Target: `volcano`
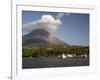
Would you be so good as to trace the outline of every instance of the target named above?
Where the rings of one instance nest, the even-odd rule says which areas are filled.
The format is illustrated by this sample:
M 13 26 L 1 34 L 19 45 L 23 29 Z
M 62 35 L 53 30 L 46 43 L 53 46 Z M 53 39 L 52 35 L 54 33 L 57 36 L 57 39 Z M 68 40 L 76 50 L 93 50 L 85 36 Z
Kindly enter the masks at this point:
M 22 37 L 22 44 L 25 45 L 35 45 L 33 44 L 40 45 L 40 44 L 47 45 L 68 45 L 68 44 L 61 40 L 57 38 L 57 37 L 43 29 L 38 29 L 34 30 L 31 32 L 27 34 Z

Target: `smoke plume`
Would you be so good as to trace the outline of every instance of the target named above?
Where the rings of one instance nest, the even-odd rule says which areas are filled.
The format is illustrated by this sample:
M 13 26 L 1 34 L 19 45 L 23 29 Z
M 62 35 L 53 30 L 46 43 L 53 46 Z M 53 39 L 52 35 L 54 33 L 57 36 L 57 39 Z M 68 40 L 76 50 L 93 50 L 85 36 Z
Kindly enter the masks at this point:
M 36 29 L 44 29 L 49 32 L 52 33 L 57 30 L 60 25 L 61 25 L 61 22 L 59 18 L 55 19 L 53 16 L 49 15 L 43 15 L 41 18 L 41 19 L 28 23 L 23 25 L 23 31 L 30 32 Z

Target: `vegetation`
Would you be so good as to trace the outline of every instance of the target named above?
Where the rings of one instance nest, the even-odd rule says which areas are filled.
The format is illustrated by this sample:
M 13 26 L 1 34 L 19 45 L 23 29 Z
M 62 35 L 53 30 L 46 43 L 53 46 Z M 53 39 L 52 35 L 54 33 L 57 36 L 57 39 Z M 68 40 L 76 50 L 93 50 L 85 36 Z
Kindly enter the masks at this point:
M 31 45 L 33 46 L 23 46 L 22 49 L 22 56 L 25 57 L 56 57 L 63 54 L 67 54 L 65 55 L 69 54 L 78 56 L 83 55 L 89 55 L 89 47 L 77 46 L 53 46 L 49 45 L 51 46 L 41 45 L 33 45 L 35 46 Z

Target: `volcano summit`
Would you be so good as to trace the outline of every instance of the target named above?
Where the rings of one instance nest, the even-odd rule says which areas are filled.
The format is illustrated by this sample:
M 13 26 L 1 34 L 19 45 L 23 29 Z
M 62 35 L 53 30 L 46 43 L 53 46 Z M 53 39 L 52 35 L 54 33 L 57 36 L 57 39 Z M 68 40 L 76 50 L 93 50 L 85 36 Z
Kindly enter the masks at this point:
M 45 30 L 43 29 L 37 29 L 35 30 L 34 30 L 31 32 L 23 36 L 23 45 L 32 45 L 36 44 L 39 45 L 41 44 L 46 45 L 69 45 L 63 41 L 59 39 L 55 36 L 52 34 L 51 34 Z

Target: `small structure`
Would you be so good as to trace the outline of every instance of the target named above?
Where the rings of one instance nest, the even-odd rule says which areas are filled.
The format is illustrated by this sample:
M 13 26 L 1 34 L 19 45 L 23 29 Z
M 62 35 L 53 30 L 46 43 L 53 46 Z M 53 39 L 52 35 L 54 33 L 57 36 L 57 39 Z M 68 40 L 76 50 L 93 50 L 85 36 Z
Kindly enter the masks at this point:
M 58 58 L 61 58 L 61 55 L 59 55 Z
M 62 54 L 62 58 L 65 59 L 66 57 L 66 55 L 64 54 Z
M 73 55 L 72 54 L 68 54 L 67 57 L 73 57 Z
M 63 52 L 63 54 L 56 57 L 64 59 L 69 57 L 70 58 L 74 57 L 74 55 L 70 54 L 65 55 Z
M 88 58 L 88 55 L 85 54 L 83 55 L 78 56 L 81 58 Z
M 89 57 L 85 54 L 85 56 L 84 54 L 85 58 Z

